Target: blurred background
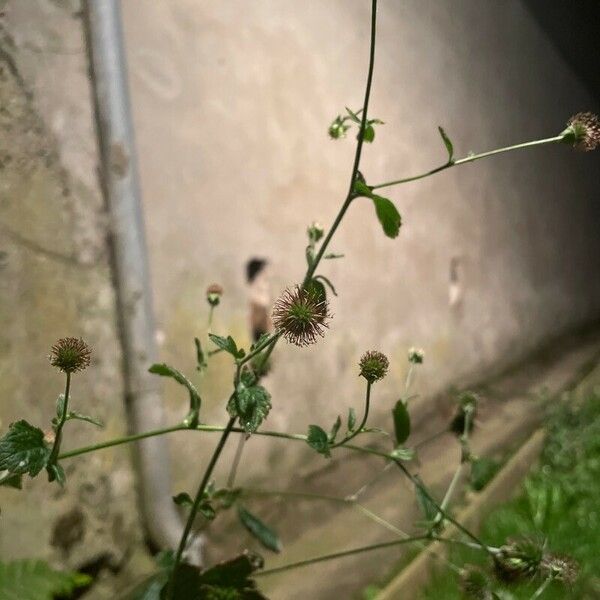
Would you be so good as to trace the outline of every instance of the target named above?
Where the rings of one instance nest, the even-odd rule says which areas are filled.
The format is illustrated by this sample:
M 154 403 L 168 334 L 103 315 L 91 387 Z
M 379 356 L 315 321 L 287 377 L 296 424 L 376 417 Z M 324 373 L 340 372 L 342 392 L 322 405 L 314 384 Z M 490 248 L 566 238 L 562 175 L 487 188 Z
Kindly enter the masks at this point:
M 108 2 L 119 9 L 125 60 L 120 60 L 130 98 L 130 136 L 123 143 L 106 138 L 107 126 L 99 118 L 98 64 L 91 61 L 94 22 L 80 0 L 5 0 L 0 3 L 0 417 L 2 430 L 22 416 L 47 429 L 63 379 L 47 364 L 48 349 L 59 336 L 82 336 L 94 349 L 92 367 L 76 380 L 73 402 L 105 421 L 105 430 L 70 424 L 65 446 L 74 448 L 136 430 L 141 419 L 174 424 L 186 413 L 187 395 L 174 383 L 151 380 L 152 394 L 144 399 L 146 379 L 132 381 L 132 363 L 144 371 L 156 357 L 188 374 L 202 388 L 202 422 L 223 424 L 232 374 L 230 358 L 217 354 L 203 381 L 195 371 L 194 337 L 207 335 L 206 286 L 217 281 L 225 290 L 211 327 L 216 334 L 233 336 L 247 348 L 252 338 L 252 303 L 269 312 L 272 300 L 304 274 L 307 225 L 316 220 L 328 228 L 345 196 L 354 152 L 354 136 L 335 142 L 327 137 L 328 124 L 347 106 L 360 109 L 367 66 L 370 4 L 365 0 L 144 0 Z M 541 416 L 532 392 L 563 389 L 600 348 L 600 262 L 598 156 L 553 145 L 499 156 L 386 190 L 402 214 L 403 225 L 396 241 L 383 237 L 369 201 L 355 201 L 330 249 L 346 256 L 322 265 L 339 295 L 330 299 L 334 318 L 324 339 L 307 350 L 279 344 L 265 383 L 274 398 L 266 428 L 304 433 L 309 423 L 329 424 L 363 401 L 356 363 L 364 350 L 379 349 L 390 357 L 390 375 L 374 391 L 372 423 L 389 428 L 389 411 L 405 387 L 408 347 L 423 347 L 426 356 L 413 381 L 415 435 L 425 437 L 453 414 L 452 388 L 499 383 L 486 408 L 491 423 L 481 437 L 482 448 L 504 453 L 528 437 Z M 600 23 L 598 2 L 381 0 L 371 116 L 383 119 L 373 144 L 365 147 L 361 169 L 370 184 L 416 174 L 443 163 L 447 157 L 436 127 L 444 126 L 459 156 L 560 133 L 571 114 L 599 108 L 600 85 L 596 34 Z M 165 529 L 178 519 L 168 493 L 194 490 L 216 436 L 179 432 L 148 448 L 161 454 L 154 468 L 143 468 L 144 458 L 125 445 L 65 462 L 69 485 L 63 490 L 40 479 L 27 484 L 27 493 L 1 489 L 0 560 L 41 556 L 56 565 L 92 572 L 97 579 L 84 598 L 106 598 L 149 568 L 151 554 L 169 534 L 146 518 L 165 510 Z M 237 480 L 240 485 L 352 494 L 382 466 L 376 461 L 342 454 L 327 462 L 306 446 L 253 438 L 246 444 Z M 336 507 L 263 500 L 251 506 L 278 529 L 286 551 L 267 560 L 268 566 L 377 539 L 386 533 Z M 273 598 L 350 598 L 393 567 L 399 555 L 373 555 L 356 570 L 350 561 L 264 581 Z M 146 253 L 119 267 L 121 228 L 110 197 L 127 185 L 141 204 Z M 414 499 L 394 474 L 372 488 L 370 502 L 407 524 L 414 518 Z M 254 543 L 225 517 L 206 532 L 205 559 L 211 563 Z M 151 343 L 129 360 L 127 282 L 141 281 L 143 311 L 132 308 Z M 443 485 L 460 452 L 442 440 L 430 457 L 431 480 Z M 229 444 L 216 478 L 225 481 L 236 444 Z M 262 265 L 258 277 L 248 277 L 248 262 Z M 166 485 L 167 496 L 147 499 Z

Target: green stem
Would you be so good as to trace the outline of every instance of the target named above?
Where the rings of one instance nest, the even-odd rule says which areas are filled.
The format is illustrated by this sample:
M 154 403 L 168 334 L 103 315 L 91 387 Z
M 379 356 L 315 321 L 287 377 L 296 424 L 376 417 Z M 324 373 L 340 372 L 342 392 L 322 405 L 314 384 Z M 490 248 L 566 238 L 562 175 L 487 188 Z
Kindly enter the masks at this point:
M 340 210 L 319 249 L 314 261 L 309 267 L 307 271 L 302 286 L 306 286 L 314 274 L 332 238 L 340 224 L 354 197 L 354 185 L 359 172 L 360 162 L 362 153 L 364 132 L 366 128 L 368 108 L 369 104 L 374 70 L 375 53 L 377 6 L 377 0 L 372 0 L 371 13 L 371 26 L 369 60 L 369 64 L 362 111 L 362 116 L 353 166 L 350 180 L 349 189 L 345 200 Z
M 240 367 L 262 352 L 267 347 L 275 344 L 281 336 L 283 334 L 280 332 L 276 332 L 267 338 L 257 346 L 248 354 L 243 358 L 239 360 L 237 364 Z
M 358 428 L 357 428 L 349 435 L 345 438 L 339 442 L 331 445 L 330 448 L 336 448 L 344 445 L 362 432 L 367 422 L 370 408 L 370 397 L 372 382 L 367 382 L 366 394 L 365 399 L 365 408 L 363 418 Z
M 258 577 L 266 575 L 270 575 L 287 571 L 292 569 L 306 566 L 321 562 L 332 560 L 345 557 L 370 551 L 427 540 L 428 536 L 417 536 L 415 537 L 407 538 L 385 542 L 344 551 L 320 556 L 292 563 L 278 567 L 254 573 L 254 577 Z
M 62 439 L 62 430 L 67 420 L 69 396 L 70 394 L 71 372 L 66 372 L 66 381 L 63 406 L 62 414 L 60 415 L 60 419 L 56 427 L 54 444 L 53 445 L 50 456 L 48 460 L 48 464 L 51 465 L 55 464 L 59 457 L 60 448 Z
M 543 582 L 539 588 L 535 591 L 530 600 L 536 600 L 541 597 L 541 596 L 554 579 L 554 576 L 550 576 Z
M 166 600 L 173 600 L 174 587 L 177 574 L 187 542 L 190 533 L 204 495 L 205 490 L 227 440 L 233 428 L 236 418 L 232 417 L 227 424 L 215 449 L 199 486 L 184 529 L 176 554 L 172 570 L 170 574 L 166 589 Z
M 496 149 L 478 154 L 473 154 L 458 160 L 452 161 L 421 174 L 384 183 L 369 187 L 373 190 L 388 187 L 422 179 L 447 169 L 498 154 L 515 150 L 554 143 L 558 143 L 563 141 L 563 135 L 531 141 Z

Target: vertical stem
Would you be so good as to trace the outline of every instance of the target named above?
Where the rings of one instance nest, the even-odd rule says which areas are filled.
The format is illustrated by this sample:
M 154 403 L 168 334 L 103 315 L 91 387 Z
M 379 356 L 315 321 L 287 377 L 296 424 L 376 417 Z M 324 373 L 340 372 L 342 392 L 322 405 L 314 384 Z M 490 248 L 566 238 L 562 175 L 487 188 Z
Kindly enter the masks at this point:
M 197 515 L 205 490 L 225 444 L 234 426 L 236 418 L 232 417 L 229 421 L 210 460 L 197 492 L 191 509 L 176 553 L 173 567 L 167 584 L 166 595 L 166 600 L 173 600 L 173 596 L 176 577 L 193 523 Z
M 68 409 L 68 404 L 70 391 L 71 373 L 67 372 L 66 375 L 66 381 L 63 406 L 63 410 L 56 428 L 55 439 L 48 462 L 51 465 L 55 463 L 59 455 L 62 438 L 62 430 L 67 419 Z
M 367 422 L 370 408 L 370 397 L 372 382 L 367 382 L 366 394 L 365 401 L 365 408 L 363 417 L 359 427 L 355 429 L 352 433 L 339 442 L 331 445 L 331 448 L 335 448 L 341 446 L 345 444 L 354 438 L 361 433 Z
M 543 582 L 539 588 L 535 591 L 530 600 L 536 600 L 541 597 L 541 596 L 550 584 L 554 579 L 554 577 L 550 576 Z

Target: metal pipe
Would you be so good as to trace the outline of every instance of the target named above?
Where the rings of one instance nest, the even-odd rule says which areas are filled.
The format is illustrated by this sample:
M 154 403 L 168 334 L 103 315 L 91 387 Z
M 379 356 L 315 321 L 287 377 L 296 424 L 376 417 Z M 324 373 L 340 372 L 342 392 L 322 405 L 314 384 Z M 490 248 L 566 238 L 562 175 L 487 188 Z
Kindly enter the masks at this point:
M 88 49 L 94 97 L 101 167 L 101 181 L 109 215 L 113 274 L 117 303 L 118 325 L 122 349 L 124 388 L 130 430 L 136 433 L 164 426 L 164 415 L 158 378 L 148 374 L 148 368 L 156 359 L 157 353 L 151 289 L 129 95 L 119 0 L 87 0 L 85 4 Z M 147 534 L 153 546 L 172 548 L 177 546 L 183 530 L 183 524 L 171 498 L 170 466 L 166 437 L 145 439 L 137 444 L 138 493 Z

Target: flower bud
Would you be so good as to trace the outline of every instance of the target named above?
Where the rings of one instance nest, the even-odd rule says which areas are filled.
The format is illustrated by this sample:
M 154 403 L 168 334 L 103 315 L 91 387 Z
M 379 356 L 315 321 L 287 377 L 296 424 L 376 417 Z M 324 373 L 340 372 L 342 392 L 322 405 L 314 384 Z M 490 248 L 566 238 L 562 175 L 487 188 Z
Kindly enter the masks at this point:
M 315 221 L 308 227 L 307 232 L 310 243 L 315 243 L 319 241 L 323 237 L 324 233 L 324 229 L 320 223 Z
M 223 293 L 223 289 L 221 285 L 214 283 L 207 287 L 206 294 L 207 301 L 210 306 L 214 307 L 218 306 L 220 302 L 220 298 Z
M 382 379 L 386 376 L 389 366 L 389 362 L 386 356 L 382 353 L 378 351 L 368 351 L 361 357 L 359 365 L 360 367 L 360 376 L 364 377 L 367 381 L 371 384 Z
M 410 363 L 415 364 L 422 364 L 424 360 L 424 351 L 419 348 L 411 347 L 408 352 L 408 359 Z
M 346 124 L 346 119 L 340 115 L 338 115 L 331 124 L 328 130 L 328 133 L 331 139 L 340 139 L 346 137 L 346 132 L 350 129 L 350 125 Z

